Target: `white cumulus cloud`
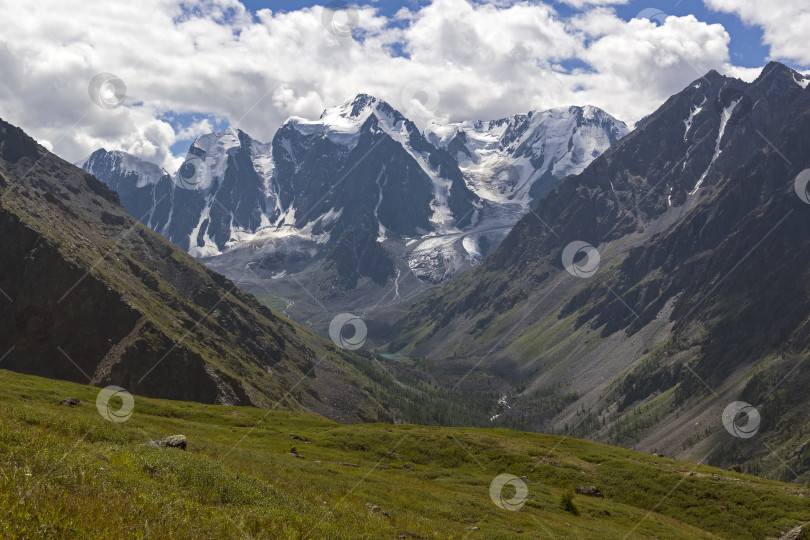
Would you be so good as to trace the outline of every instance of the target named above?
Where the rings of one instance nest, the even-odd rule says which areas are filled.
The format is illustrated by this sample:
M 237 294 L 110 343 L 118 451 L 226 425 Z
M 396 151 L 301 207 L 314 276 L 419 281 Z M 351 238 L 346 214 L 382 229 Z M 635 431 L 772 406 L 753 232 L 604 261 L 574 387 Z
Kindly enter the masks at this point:
M 804 66 L 810 66 L 810 48 L 807 44 L 807 34 L 810 27 L 810 3 L 806 0 L 779 0 L 779 2 L 746 0 L 704 0 L 706 6 L 717 11 L 736 14 L 747 24 L 761 27 L 763 31 L 763 42 L 769 46 L 772 59 L 785 59 L 794 61 Z
M 575 17 L 562 17 L 549 3 L 520 1 L 481 3 L 468 0 L 434 0 L 427 6 L 404 8 L 391 18 L 382 16 L 372 3 L 325 26 L 322 6 L 284 12 L 267 9 L 251 14 L 237 0 L 106 2 L 90 3 L 79 0 L 41 0 L 31 5 L 13 0 L 0 0 L 0 8 L 6 15 L 0 41 L 0 116 L 49 144 L 66 159 L 76 162 L 99 147 L 125 150 L 173 170 L 178 161 L 170 146 L 214 128 L 209 120 L 198 120 L 181 127 L 169 121 L 178 115 L 221 119 L 267 142 L 289 115 L 317 118 L 323 110 L 363 91 L 378 96 L 418 122 L 499 118 L 513 114 L 575 104 L 593 104 L 632 124 L 710 69 L 729 70 L 728 35 L 722 25 L 709 25 L 691 16 L 667 18 L 664 24 L 638 19 L 623 22 L 608 5 L 622 2 L 570 0 L 570 5 L 590 7 Z M 88 94 L 88 82 L 100 71 L 116 74 L 127 84 L 126 100 L 119 108 L 105 109 L 93 103 Z M 354 37 L 341 37 L 338 30 L 356 21 Z

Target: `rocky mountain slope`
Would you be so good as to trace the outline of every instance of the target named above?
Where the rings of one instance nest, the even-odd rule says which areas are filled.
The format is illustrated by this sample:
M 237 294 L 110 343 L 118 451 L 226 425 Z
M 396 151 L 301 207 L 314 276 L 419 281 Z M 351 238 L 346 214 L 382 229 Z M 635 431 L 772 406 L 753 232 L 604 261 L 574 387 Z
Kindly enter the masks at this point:
M 381 100 L 362 94 L 326 112 L 316 121 L 292 117 L 280 128 L 270 144 L 262 144 L 233 129 L 200 137 L 191 147 L 185 165 L 174 175 L 155 173 L 154 167 L 118 152 L 97 151 L 81 165 L 121 194 L 122 203 L 134 216 L 216 270 L 232 278 L 261 297 L 296 298 L 300 305 L 286 307 L 291 315 L 306 321 L 326 303 L 329 313 L 382 301 L 386 292 L 396 301 L 478 264 L 503 238 L 530 206 L 569 173 L 579 172 L 597 155 L 629 131 L 625 125 L 594 107 L 574 107 L 513 117 L 493 122 L 429 127 L 423 135 L 412 122 Z
M 0 265 L 0 354 L 4 369 L 97 385 L 117 385 L 140 395 L 213 403 L 304 409 L 346 422 L 416 417 L 405 412 L 430 396 L 445 404 L 437 407 L 446 412 L 449 403 L 428 385 L 417 390 L 391 381 L 381 364 L 370 357 L 351 354 L 278 315 L 245 292 L 127 214 L 114 191 L 88 173 L 54 156 L 17 128 L 2 121 L 0 125 L 0 244 L 4 253 Z M 180 223 L 176 216 L 161 222 L 159 203 L 145 223 Z M 122 158 L 116 165 L 123 183 L 134 180 L 126 171 L 132 165 Z M 156 173 L 135 183 L 159 186 L 167 180 Z M 173 189 L 173 197 L 194 195 L 194 191 Z M 245 154 L 228 157 L 238 167 Z M 421 421 L 440 421 L 438 415 Z M 238 199 L 238 188 L 228 192 Z M 132 192 L 122 188 L 123 197 Z
M 667 101 L 633 132 L 539 202 L 536 212 L 524 217 L 487 261 L 421 301 L 391 331 L 393 351 L 444 360 L 435 364 L 449 388 L 498 388 L 505 396 L 496 422 L 564 432 L 720 464 L 745 463 L 746 470 L 790 480 L 810 475 L 810 449 L 804 441 L 809 403 L 799 389 L 807 375 L 810 247 L 810 200 L 799 180 L 810 165 L 810 92 L 807 78 L 774 62 L 751 84 L 710 72 Z M 743 437 L 721 418 L 739 400 L 759 412 L 737 422 L 750 427 L 757 436 Z

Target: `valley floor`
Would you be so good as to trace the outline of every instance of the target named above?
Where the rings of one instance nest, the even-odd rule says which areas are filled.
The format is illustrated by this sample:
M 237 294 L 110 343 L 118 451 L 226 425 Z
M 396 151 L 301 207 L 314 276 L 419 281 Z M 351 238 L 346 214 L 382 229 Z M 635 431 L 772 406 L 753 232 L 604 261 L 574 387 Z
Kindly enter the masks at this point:
M 341 425 L 317 416 L 301 413 L 154 400 L 136 396 L 134 414 L 124 423 L 104 421 L 95 404 L 100 389 L 0 371 L 0 538 L 10 538 L 544 538 L 777 538 L 810 517 L 810 489 L 575 439 L 495 429 L 469 429 L 377 424 Z M 514 512 L 497 507 L 490 493 L 492 480 L 505 472 L 522 478 L 527 490 L 523 507 Z M 188 437 L 188 450 L 145 447 L 142 443 L 179 433 Z M 596 486 L 605 497 L 563 496 L 579 486 Z M 514 487 L 500 490 L 501 500 L 520 498 Z M 78 398 L 84 406 L 61 405 L 66 396 Z

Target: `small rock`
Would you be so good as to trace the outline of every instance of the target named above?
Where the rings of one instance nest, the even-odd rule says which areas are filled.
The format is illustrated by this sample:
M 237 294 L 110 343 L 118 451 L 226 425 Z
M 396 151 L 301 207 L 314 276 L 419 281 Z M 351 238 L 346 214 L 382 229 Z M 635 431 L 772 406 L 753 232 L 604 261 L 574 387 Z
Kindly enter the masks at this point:
M 479 531 L 480 529 L 480 528 L 476 526 L 472 526 L 471 528 L 470 526 L 468 530 L 473 531 Z
M 297 451 L 296 447 L 294 446 L 292 446 L 290 451 L 290 455 L 297 458 L 303 458 Z
M 600 489 L 599 489 L 594 486 L 579 486 L 575 488 L 575 493 L 582 495 L 594 497 L 598 497 L 603 498 L 604 496 Z
M 343 466 L 355 467 L 359 467 L 359 465 L 354 463 L 344 462 L 335 462 L 335 464 Z
M 78 398 L 72 397 L 68 397 L 63 400 L 62 400 L 61 404 L 67 406 L 84 406 Z
M 292 439 L 299 440 L 303 440 L 300 436 L 292 434 L 289 437 Z
M 371 503 L 366 503 L 366 507 L 369 508 L 372 512 L 376 513 L 380 513 L 384 516 L 389 518 L 392 517 L 388 513 L 381 510 L 381 508 Z
M 521 479 L 520 480 L 524 482 L 524 483 L 528 485 L 530 483 L 528 477 L 524 476 L 523 476 L 519 478 Z
M 187 445 L 187 438 L 183 435 L 173 435 L 157 440 L 151 441 L 145 444 L 145 446 L 156 447 L 175 448 L 179 448 L 186 451 Z
M 415 467 L 411 464 L 409 463 L 405 463 L 400 467 L 403 469 L 412 469 Z

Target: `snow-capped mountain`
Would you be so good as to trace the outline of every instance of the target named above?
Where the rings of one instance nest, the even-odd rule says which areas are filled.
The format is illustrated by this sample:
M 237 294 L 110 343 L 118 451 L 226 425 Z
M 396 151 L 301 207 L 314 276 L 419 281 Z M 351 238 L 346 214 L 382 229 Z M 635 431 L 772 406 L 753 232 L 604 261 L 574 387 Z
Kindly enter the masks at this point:
M 597 108 L 575 107 L 522 115 L 491 122 L 468 122 L 444 126 L 432 125 L 424 132 L 385 102 L 363 93 L 323 113 L 317 121 L 291 117 L 280 127 L 270 144 L 256 141 L 240 130 L 231 129 L 199 137 L 191 146 L 183 166 L 172 175 L 124 153 L 98 150 L 81 166 L 118 191 L 125 207 L 138 219 L 216 269 L 244 281 L 278 279 L 315 268 L 331 274 L 332 287 L 318 291 L 324 295 L 344 294 L 365 279 L 380 286 L 412 272 L 420 281 L 436 283 L 482 261 L 534 203 L 568 175 L 578 172 L 628 131 L 628 127 Z
M 148 162 L 122 151 L 112 151 L 108 152 L 102 149 L 93 154 L 81 164 L 87 172 L 94 174 L 98 173 L 109 177 L 108 185 L 118 191 L 142 188 L 147 185 L 156 184 L 162 176 L 168 174 L 162 168 L 152 163 Z
M 334 182 L 349 183 L 348 187 L 339 188 L 330 184 L 329 196 L 348 194 L 353 201 L 358 195 L 352 188 L 358 181 L 375 192 L 373 213 L 376 220 L 380 237 L 384 237 L 387 231 L 406 236 L 449 233 L 470 224 L 478 199 L 467 187 L 456 162 L 445 151 L 430 144 L 412 122 L 384 102 L 367 95 L 360 96 L 325 112 L 318 121 L 312 122 L 296 117 L 290 119 L 281 127 L 274 141 L 285 150 L 274 154 L 279 172 L 283 166 L 288 174 L 278 174 L 283 193 L 294 192 L 307 183 L 318 190 L 312 181 L 313 164 L 322 163 L 322 156 L 313 155 L 312 148 L 323 144 L 333 149 L 329 158 L 349 167 Z M 302 198 L 295 206 L 299 212 L 316 212 L 323 192 L 317 191 L 318 203 Z M 366 183 L 354 166 L 375 176 L 373 184 Z M 294 204 L 292 198 L 284 203 Z
M 573 106 L 514 116 L 489 122 L 475 121 L 445 125 L 431 124 L 425 131 L 428 140 L 451 153 L 470 188 L 482 202 L 478 223 L 459 234 L 424 241 L 414 250 L 415 254 L 409 262 L 418 275 L 425 274 L 436 282 L 454 274 L 468 263 L 477 263 L 499 244 L 519 219 L 567 176 L 580 173 L 589 163 L 614 143 L 631 131 L 625 124 L 598 108 Z
M 193 255 L 199 257 L 219 255 L 242 229 L 252 231 L 271 225 L 270 220 L 275 214 L 267 208 L 268 202 L 272 203 L 264 185 L 265 177 L 258 173 L 268 145 L 257 143 L 241 131 L 228 129 L 222 132 L 202 136 L 191 146 L 185 164 L 174 175 L 170 175 L 156 166 L 120 152 L 111 152 L 101 149 L 93 153 L 81 166 L 119 192 L 123 205 L 135 217 Z
M 438 146 L 448 149 L 454 156 L 472 188 L 479 197 L 496 203 L 515 202 L 527 207 L 550 191 L 562 179 L 569 175 L 580 173 L 590 162 L 608 147 L 631 131 L 627 126 L 600 109 L 590 106 L 581 107 L 574 106 L 516 116 L 488 122 L 476 121 L 444 125 L 432 124 L 425 130 L 429 140 Z

